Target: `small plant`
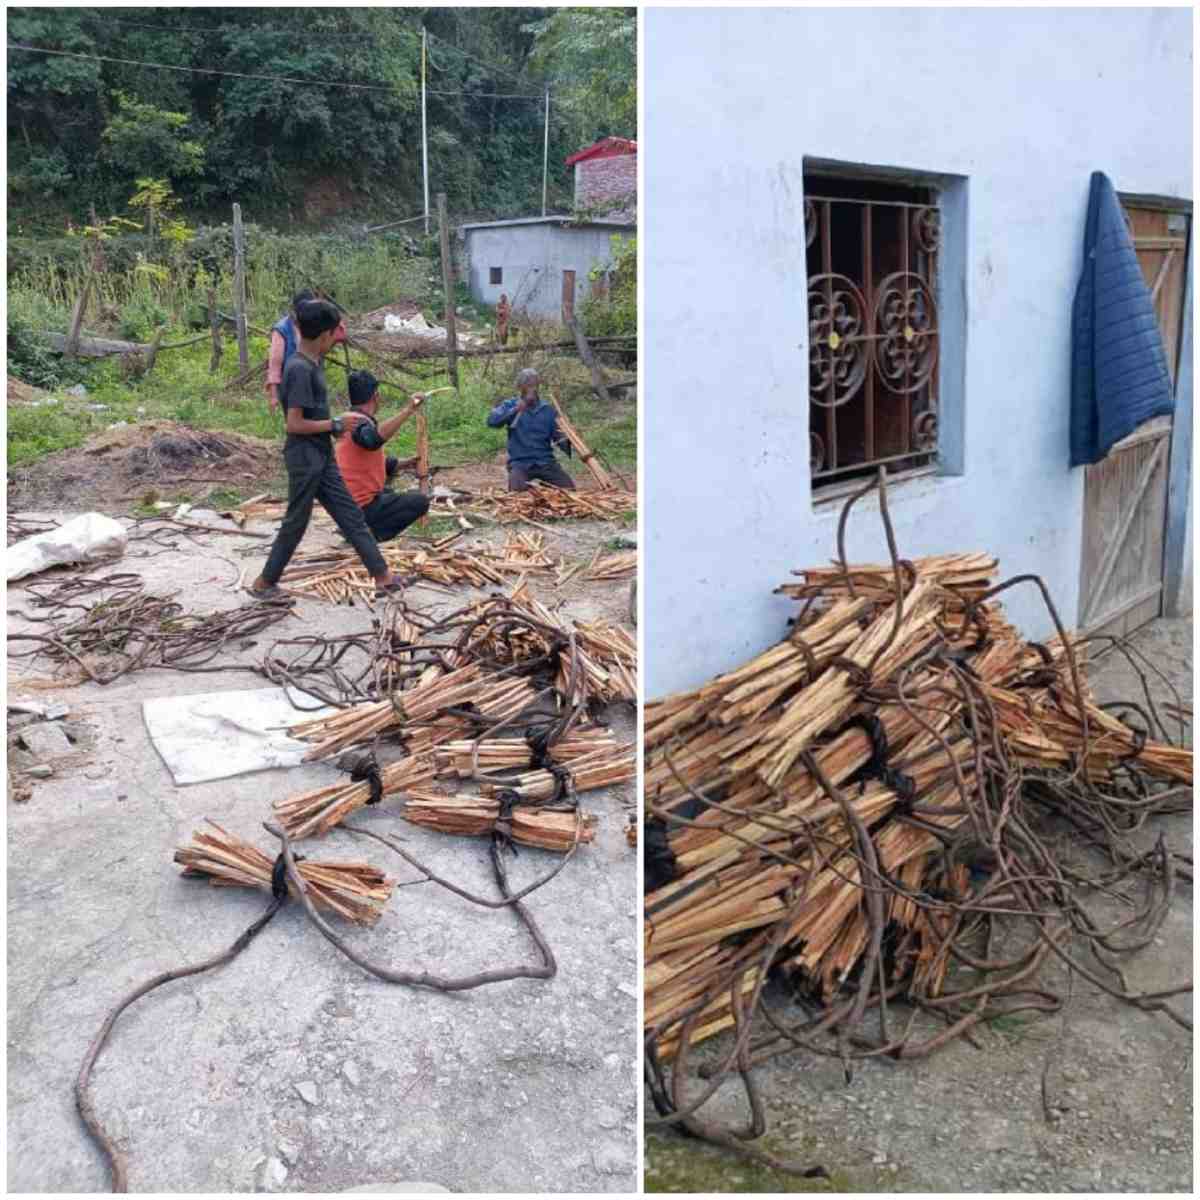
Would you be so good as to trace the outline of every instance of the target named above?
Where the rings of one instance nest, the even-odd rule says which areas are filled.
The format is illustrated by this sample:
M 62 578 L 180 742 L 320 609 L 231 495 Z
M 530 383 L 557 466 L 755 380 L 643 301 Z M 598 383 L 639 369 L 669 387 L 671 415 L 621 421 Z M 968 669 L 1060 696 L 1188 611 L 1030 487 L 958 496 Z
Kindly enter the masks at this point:
M 155 330 L 168 321 L 170 316 L 167 310 L 155 297 L 149 285 L 128 300 L 119 310 L 120 330 L 125 337 L 132 341 L 144 342 L 150 340 Z

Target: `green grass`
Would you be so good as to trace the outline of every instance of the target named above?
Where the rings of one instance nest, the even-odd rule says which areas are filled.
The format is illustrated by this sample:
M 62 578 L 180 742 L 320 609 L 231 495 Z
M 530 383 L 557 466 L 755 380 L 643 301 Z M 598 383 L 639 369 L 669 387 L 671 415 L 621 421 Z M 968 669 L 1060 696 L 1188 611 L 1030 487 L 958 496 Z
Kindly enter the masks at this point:
M 87 368 L 84 383 L 89 395 L 80 399 L 58 390 L 58 403 L 35 408 L 9 407 L 8 465 L 29 465 L 48 454 L 80 445 L 92 434 L 117 422 L 174 421 L 199 429 L 232 432 L 278 441 L 282 435 L 281 417 L 269 412 L 262 387 L 235 396 L 223 392 L 224 382 L 235 374 L 237 358 L 230 344 L 216 376 L 208 373 L 210 347 L 204 343 L 162 353 L 151 373 L 140 379 L 124 378 L 117 358 L 104 359 Z M 495 373 L 488 374 L 481 360 L 464 360 L 460 365 L 460 392 L 445 392 L 431 398 L 427 408 L 433 464 L 451 467 L 493 459 L 505 446 L 505 432 L 486 427 L 486 413 L 505 393 L 503 382 Z M 624 472 L 632 486 L 636 450 L 636 410 L 634 404 L 622 404 L 609 411 L 597 400 L 577 399 L 567 407 L 572 420 L 595 450 Z M 415 454 L 415 424 L 409 421 L 389 443 L 389 452 L 403 458 Z M 331 393 L 335 398 L 345 393 L 345 374 L 338 366 L 326 368 Z M 386 387 L 383 419 L 407 402 L 406 393 Z M 252 365 L 267 357 L 266 338 L 250 337 L 249 355 Z M 411 385 L 411 390 L 431 390 L 449 383 L 444 373 Z M 561 460 L 576 478 L 585 472 L 579 460 Z M 357 351 L 351 355 L 353 366 L 371 366 Z M 164 340 L 184 340 L 185 331 L 172 331 Z M 105 405 L 107 411 L 91 412 L 86 405 Z
M 1030 1035 L 1034 1026 L 1042 1022 L 1043 1017 L 1036 1013 L 1016 1013 L 1012 1014 L 999 1014 L 988 1019 L 987 1023 L 990 1029 L 1010 1041 L 1022 1041 Z
M 55 451 L 78 446 L 97 430 L 120 421 L 172 420 L 198 429 L 234 432 L 272 440 L 281 438 L 281 418 L 269 412 L 261 385 L 236 396 L 224 392 L 225 383 L 237 374 L 236 349 L 229 339 L 217 375 L 209 374 L 210 343 L 204 339 L 192 346 L 162 352 L 152 372 L 141 379 L 127 378 L 117 358 L 60 368 L 64 380 L 81 377 L 89 395 L 79 400 L 58 389 L 58 405 L 9 410 L 8 465 L 27 465 Z M 216 288 L 218 306 L 228 313 L 232 307 L 228 279 L 189 278 L 176 271 L 157 276 L 135 273 L 100 277 L 84 328 L 147 341 L 159 323 L 170 322 L 163 339 L 166 345 L 193 337 L 196 312 L 210 283 Z M 487 410 L 510 393 L 519 355 L 501 360 L 463 359 L 459 362 L 460 390 L 432 396 L 427 409 L 434 465 L 453 466 L 491 460 L 505 447 L 505 432 L 486 427 Z M 566 357 L 538 362 L 549 393 L 562 394 L 569 417 L 601 459 L 624 472 L 631 487 L 636 456 L 636 405 L 626 401 L 609 407 L 580 389 L 588 374 L 576 359 Z M 326 264 L 322 278 L 350 311 L 365 312 L 399 296 L 426 297 L 430 286 L 430 260 L 414 258 L 398 262 L 377 244 L 367 243 Z M 37 264 L 9 278 L 9 324 L 32 330 L 65 331 L 82 276 Z M 257 258 L 248 283 L 251 323 L 266 329 L 283 311 L 294 271 L 283 246 L 272 243 Z M 406 402 L 409 391 L 431 391 L 449 384 L 445 371 L 417 381 L 352 352 L 352 364 L 394 381 L 399 388 L 384 387 L 383 419 Z M 409 421 L 389 444 L 389 451 L 405 458 L 415 453 L 415 424 Z M 331 393 L 336 398 L 346 391 L 340 350 L 326 370 Z M 251 334 L 248 357 L 252 366 L 267 357 L 268 338 Z M 586 470 L 578 460 L 565 460 L 566 469 L 578 479 Z M 106 412 L 91 412 L 86 405 L 106 405 Z
M 881 1176 L 866 1183 L 854 1180 L 828 1162 L 831 1179 L 810 1179 L 775 1170 L 694 1141 L 667 1138 L 651 1133 L 646 1137 L 645 1190 L 649 1193 L 813 1193 L 836 1194 L 895 1190 L 895 1180 Z M 782 1138 L 768 1136 L 753 1145 L 781 1158 L 800 1158 L 806 1161 L 821 1162 L 821 1153 L 808 1147 L 787 1143 Z

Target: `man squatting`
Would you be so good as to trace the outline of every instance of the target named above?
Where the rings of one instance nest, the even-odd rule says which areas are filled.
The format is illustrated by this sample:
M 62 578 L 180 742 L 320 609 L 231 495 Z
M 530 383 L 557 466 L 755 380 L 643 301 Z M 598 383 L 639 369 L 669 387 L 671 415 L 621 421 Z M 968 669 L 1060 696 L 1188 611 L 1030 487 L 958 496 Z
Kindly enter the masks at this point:
M 562 489 L 575 490 L 575 483 L 555 460 L 553 448 L 557 444 L 569 457 L 572 453 L 571 443 L 559 428 L 557 409 L 540 399 L 539 392 L 539 377 L 535 370 L 527 367 L 518 374 L 516 382 L 518 395 L 500 402 L 492 409 L 487 418 L 488 426 L 496 428 L 507 426 L 508 474 L 508 489 L 515 492 L 528 490 L 530 480 L 538 480 Z
M 427 513 L 430 505 L 429 497 L 417 490 L 398 494 L 385 489 L 385 483 L 399 470 L 399 459 L 384 455 L 383 447 L 418 409 L 425 399 L 421 394 L 414 394 L 409 405 L 398 414 L 381 423 L 377 420 L 380 404 L 377 379 L 370 373 L 361 369 L 350 373 L 348 380 L 349 401 L 353 411 L 365 418 L 354 427 L 349 436 L 338 439 L 335 454 L 338 467 L 352 498 L 360 508 L 367 525 L 376 541 L 381 543 L 390 540 Z

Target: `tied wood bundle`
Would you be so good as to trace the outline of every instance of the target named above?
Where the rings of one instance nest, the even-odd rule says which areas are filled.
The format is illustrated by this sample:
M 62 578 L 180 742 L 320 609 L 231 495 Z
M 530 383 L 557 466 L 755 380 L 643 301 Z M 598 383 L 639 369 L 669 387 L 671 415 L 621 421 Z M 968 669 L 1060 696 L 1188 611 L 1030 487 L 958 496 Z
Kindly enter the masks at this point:
M 450 710 L 469 710 L 485 718 L 500 721 L 515 717 L 534 702 L 536 691 L 528 679 L 494 676 L 477 663 L 472 663 L 442 675 L 439 668 L 431 667 L 413 688 L 381 701 L 355 705 L 332 715 L 303 722 L 289 728 L 289 737 L 316 743 L 303 761 L 319 761 L 387 732 L 397 731 L 432 734 L 433 744 L 465 733 L 469 723 L 467 718 L 452 712 L 450 721 L 438 720 Z M 431 748 L 430 738 L 424 738 L 421 748 Z
M 298 869 L 313 903 L 358 924 L 372 926 L 379 918 L 392 893 L 395 882 L 379 870 L 366 862 L 319 862 L 303 860 Z M 229 833 L 210 819 L 207 823 L 217 832 L 195 831 L 191 843 L 176 849 L 174 861 L 184 867 L 184 876 L 207 877 L 214 886 L 245 886 L 271 891 L 274 861 L 251 844 Z
M 491 797 L 503 791 L 511 791 L 524 800 L 548 801 L 557 798 L 568 779 L 574 791 L 581 792 L 619 784 L 635 777 L 636 769 L 633 743 L 609 749 L 604 748 L 566 762 L 556 760 L 566 773 L 564 778 L 547 768 L 538 768 L 521 774 L 509 780 L 485 783 L 481 787 L 481 794 Z
M 484 655 L 498 663 L 525 663 L 558 653 L 554 685 L 562 697 L 572 698 L 570 641 L 574 638 L 578 673 L 574 688 L 583 692 L 576 700 L 593 698 L 603 703 L 637 702 L 637 651 L 635 638 L 621 626 L 605 621 L 574 621 L 567 626 L 523 585 L 517 585 L 509 597 L 497 597 L 473 607 L 463 614 L 469 628 L 461 643 L 461 654 Z
M 345 767 L 352 773 L 352 780 L 316 789 L 272 803 L 276 817 L 293 840 L 323 835 L 362 807 L 428 784 L 435 779 L 473 778 L 472 755 L 477 746 L 479 771 L 523 771 L 533 766 L 536 751 L 527 738 L 481 739 L 450 741 L 380 768 L 369 755 Z M 551 745 L 546 759 L 577 773 L 577 792 L 622 781 L 633 776 L 632 746 L 619 747 L 610 730 L 591 727 L 569 733 Z M 516 779 L 531 790 L 520 793 L 530 799 L 550 798 L 556 792 L 536 786 L 544 775 L 553 782 L 555 777 L 548 772 L 527 772 Z
M 1122 876 L 1141 870 L 1158 882 L 1137 921 L 1161 922 L 1172 877 L 1190 878 L 1190 857 L 1133 851 L 1123 838 L 1132 816 L 1174 811 L 1193 774 L 1191 751 L 1156 740 L 1095 700 L 1080 674 L 1083 648 L 1064 631 L 1044 586 L 1042 592 L 1058 635 L 1044 645 L 1023 640 L 992 596 L 1029 576 L 996 587 L 997 561 L 975 553 L 798 572 L 806 582 L 781 589 L 802 603 L 790 636 L 742 666 L 700 686 L 645 706 L 646 1033 L 655 1051 L 648 1078 L 659 1115 L 674 1120 L 673 1095 L 688 1094 L 664 1073 L 687 1069 L 679 1050 L 754 1018 L 769 973 L 822 1006 L 809 1022 L 782 1022 L 848 1060 L 885 1051 L 900 1057 L 936 1047 L 1019 997 L 1051 950 L 1064 957 L 1068 934 L 1099 939 L 1104 922 L 1073 920 L 1094 890 L 1074 862 L 1058 871 L 1061 840 L 1041 836 L 1046 811 L 1075 825 Z M 995 924 L 1030 921 L 1040 930 L 1011 962 L 992 952 Z M 796 1048 L 775 1017 L 753 1040 L 749 1067 Z M 1140 997 L 1122 985 L 1112 995 L 1178 1020 L 1163 1000 L 1186 986 Z M 923 1027 L 887 1011 L 902 999 L 945 1019 L 945 1026 Z M 703 1137 L 714 1129 L 682 1112 L 677 1119 Z M 881 480 L 881 514 L 892 541 Z M 1154 712 L 1141 723 L 1166 730 Z M 867 1033 L 877 1013 L 880 1033 Z
M 464 836 L 483 836 L 500 831 L 519 844 L 560 853 L 568 853 L 576 843 L 585 844 L 594 841 L 596 820 L 594 815 L 569 807 L 554 807 L 524 804 L 504 804 L 501 799 L 470 795 L 445 795 L 417 790 L 409 793 L 401 816 L 408 822 L 441 833 Z
M 433 750 L 437 777 L 444 779 L 473 778 L 476 762 L 479 771 L 523 770 L 534 765 L 535 749 L 527 737 L 496 737 L 483 740 L 461 740 L 444 743 Z M 551 745 L 547 751 L 547 758 L 559 765 L 570 767 L 595 755 L 614 753 L 619 746 L 611 729 L 593 726 L 578 726 Z
M 436 776 L 430 755 L 415 755 L 380 768 L 369 759 L 363 761 L 363 770 L 355 769 L 349 782 L 335 784 L 272 802 L 276 817 L 290 838 L 295 840 L 323 835 L 354 812 L 385 797 L 431 781 Z

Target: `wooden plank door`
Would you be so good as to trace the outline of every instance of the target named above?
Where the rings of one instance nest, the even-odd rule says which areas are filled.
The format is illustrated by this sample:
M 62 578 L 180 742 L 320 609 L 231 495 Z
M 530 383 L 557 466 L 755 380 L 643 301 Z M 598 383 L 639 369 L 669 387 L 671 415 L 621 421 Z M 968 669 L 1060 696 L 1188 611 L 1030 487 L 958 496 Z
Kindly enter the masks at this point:
M 562 317 L 564 325 L 569 326 L 574 317 L 575 293 L 575 287 L 576 271 L 569 269 L 564 269 L 562 273 Z
M 1162 612 L 1166 512 L 1172 419 L 1168 416 L 1148 422 L 1113 447 L 1104 461 L 1086 468 L 1079 629 L 1086 634 L 1127 635 Z M 1187 213 L 1125 205 L 1125 210 L 1142 270 L 1153 297 L 1172 380 L 1176 379 L 1185 288 L 1190 219 Z

